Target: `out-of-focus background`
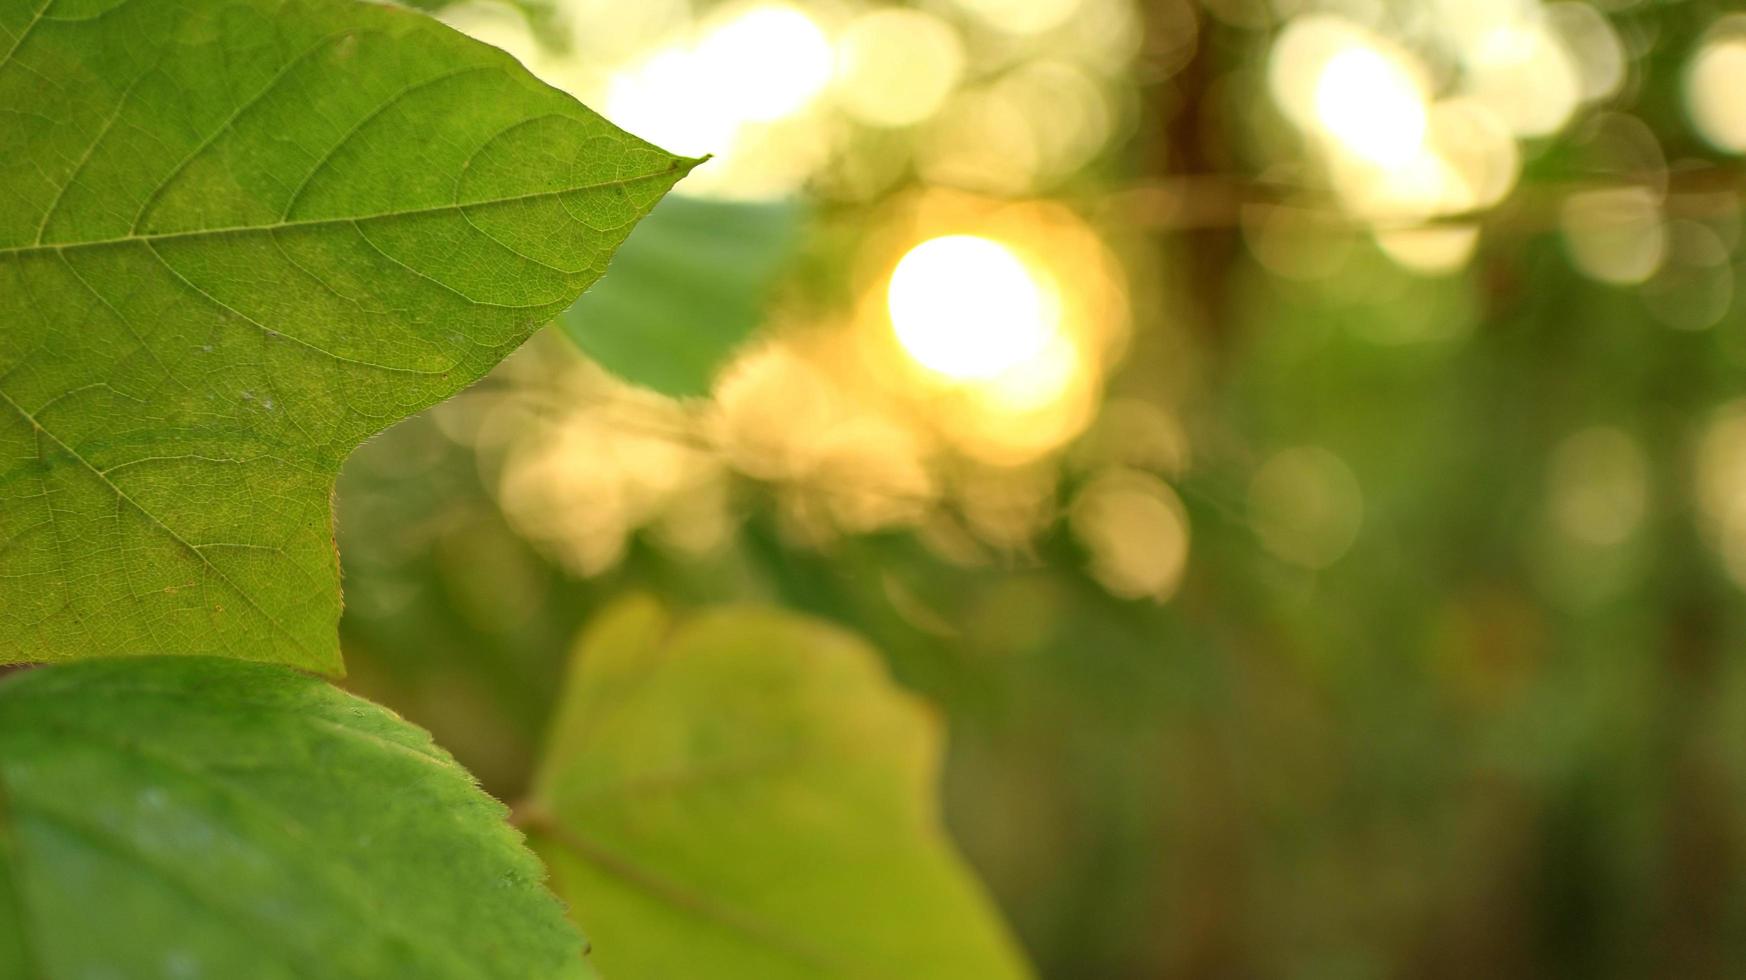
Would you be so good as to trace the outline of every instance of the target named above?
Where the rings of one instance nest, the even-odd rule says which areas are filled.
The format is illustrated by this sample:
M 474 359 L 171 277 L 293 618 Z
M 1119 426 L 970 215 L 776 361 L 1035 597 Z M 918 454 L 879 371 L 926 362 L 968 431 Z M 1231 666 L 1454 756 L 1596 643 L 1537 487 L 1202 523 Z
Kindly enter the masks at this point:
M 868 637 L 947 722 L 946 821 L 1045 977 L 1703 977 L 1735 974 L 1746 958 L 1746 311 L 1741 204 L 1746 175 L 1746 17 L 1721 0 L 926 0 L 901 6 L 844 0 L 557 0 L 445 7 L 441 14 L 634 132 L 677 152 L 712 155 L 649 220 L 581 308 L 468 393 L 379 437 L 350 461 L 338 495 L 350 685 L 427 726 L 500 797 L 523 792 L 575 631 L 624 593 L 651 592 L 681 606 L 746 600 L 808 611 Z

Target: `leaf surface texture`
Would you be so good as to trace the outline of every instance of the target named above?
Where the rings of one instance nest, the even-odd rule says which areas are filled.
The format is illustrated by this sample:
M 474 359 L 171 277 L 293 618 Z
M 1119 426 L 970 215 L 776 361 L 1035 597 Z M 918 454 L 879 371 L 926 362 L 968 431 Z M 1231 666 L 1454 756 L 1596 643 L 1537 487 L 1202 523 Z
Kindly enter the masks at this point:
M 318 679 L 283 667 L 216 658 L 162 658 L 90 661 L 25 671 L 0 683 L 0 976 L 26 978 L 120 977 L 353 978 L 583 977 L 582 941 L 542 882 L 542 869 L 494 802 L 419 729 Z
M 528 74 L 510 58 L 411 10 L 340 0 L 0 0 L 0 663 L 170 651 L 274 661 L 338 673 L 339 586 L 329 497 L 340 462 L 366 437 L 474 381 L 599 277 L 616 245 L 691 164 L 639 141 Z

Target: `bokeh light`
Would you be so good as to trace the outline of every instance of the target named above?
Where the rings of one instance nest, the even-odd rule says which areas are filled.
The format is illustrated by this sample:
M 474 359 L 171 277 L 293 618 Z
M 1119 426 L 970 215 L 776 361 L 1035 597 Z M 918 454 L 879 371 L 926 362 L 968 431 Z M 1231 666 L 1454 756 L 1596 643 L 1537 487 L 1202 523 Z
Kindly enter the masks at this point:
M 876 126 L 889 127 L 913 125 L 935 115 L 956 86 L 964 69 L 965 54 L 957 31 L 943 19 L 924 11 L 884 8 L 862 14 L 846 26 L 837 42 L 837 97 L 847 113 L 859 121 Z
M 1075 495 L 1068 519 L 1074 534 L 1089 554 L 1093 576 L 1113 594 L 1129 598 L 1167 599 L 1177 590 L 1188 562 L 1190 537 L 1186 511 L 1174 493 L 1161 479 L 1143 472 L 1117 469 L 1098 475 Z
M 527 401 L 513 399 L 498 405 L 485 425 L 499 431 L 486 437 L 500 454 L 498 490 L 505 515 L 521 534 L 544 548 L 577 575 L 597 575 L 615 566 L 623 558 L 631 533 L 647 526 L 682 553 L 702 553 L 725 544 L 732 529 L 723 468 L 716 457 L 702 447 L 672 437 L 689 426 L 689 409 L 648 393 L 623 388 L 612 402 L 589 401 L 554 415 Z M 591 368 L 581 373 L 596 385 L 613 384 Z
M 1584 274 L 1596 280 L 1617 285 L 1636 285 L 1648 280 L 1661 266 L 1667 251 L 1666 228 L 1657 196 L 1647 188 L 1623 188 L 1574 193 L 1562 203 L 1561 224 L 1564 243 L 1574 265 Z
M 1462 91 L 1490 109 L 1512 132 L 1523 137 L 1544 137 L 1563 127 L 1580 103 L 1584 85 L 1576 64 L 1539 9 L 1529 9 L 1491 26 L 1466 53 Z
M 1065 207 L 1032 203 L 1004 203 L 962 195 L 930 193 L 896 209 L 888 232 L 871 242 L 861 329 L 865 355 L 890 395 L 911 406 L 916 421 L 959 450 L 984 462 L 1015 466 L 1052 452 L 1083 431 L 1094 415 L 1109 361 L 1118 355 L 1126 327 L 1126 298 L 1119 271 L 1097 234 Z
M 1577 70 L 1582 102 L 1593 103 L 1611 98 L 1622 89 L 1627 79 L 1627 55 L 1621 40 L 1611 21 L 1592 4 L 1578 0 L 1563 0 L 1545 8 L 1548 24 Z
M 562 0 L 554 6 L 563 30 L 558 43 L 577 67 L 622 65 L 679 37 L 692 26 L 694 4 L 689 0 L 639 0 L 635 3 L 625 3 L 620 0 Z M 443 15 L 449 19 L 456 8 L 446 8 Z
M 1719 555 L 1723 569 L 1736 586 L 1746 590 L 1746 400 L 1735 400 L 1718 408 L 1699 434 L 1696 458 L 1696 482 L 1699 528 L 1708 543 Z
M 1378 5 L 1320 4 L 1289 19 L 1271 46 L 1267 86 L 1275 105 L 1318 149 L 1330 184 L 1347 210 L 1377 222 L 1382 250 L 1408 270 L 1435 275 L 1457 273 L 1470 260 L 1477 239 L 1465 232 L 1409 233 L 1411 224 L 1491 209 L 1509 196 L 1520 176 L 1524 141 L 1542 140 L 1560 132 L 1583 106 L 1611 98 L 1627 84 L 1628 60 L 1623 41 L 1609 19 L 1586 4 L 1567 2 L 1544 5 L 1535 0 L 1438 1 L 1412 7 L 1410 16 L 1388 17 Z
M 755 3 L 718 7 L 689 34 L 658 46 L 610 76 L 603 97 L 605 115 L 630 131 L 674 151 L 695 155 L 715 154 L 717 158 L 687 183 L 688 192 L 735 197 L 779 197 L 796 189 L 829 153 L 825 137 L 809 114 L 831 81 L 834 68 L 833 42 L 821 26 L 800 8 L 787 4 Z
M 1728 244 L 1715 229 L 1697 220 L 1681 219 L 1669 223 L 1667 230 L 1667 258 L 1658 271 L 1641 289 L 1642 300 L 1652 317 L 1669 327 L 1680 330 L 1704 330 L 1720 324 L 1734 304 L 1735 276 Z
M 1282 450 L 1267 459 L 1256 471 L 1248 489 L 1249 520 L 1263 545 L 1277 557 L 1312 570 L 1325 569 L 1346 554 L 1356 540 L 1363 520 L 1363 490 L 1351 470 L 1337 455 L 1319 446 L 1304 446 Z
M 1713 146 L 1728 153 L 1746 153 L 1746 97 L 1741 93 L 1746 93 L 1746 16 L 1737 15 L 1724 18 L 1713 27 L 1708 38 L 1693 57 L 1685 77 L 1685 94 L 1688 110 L 1699 133 Z
M 694 49 L 701 83 L 713 94 L 708 100 L 718 108 L 729 108 L 744 120 L 769 123 L 800 111 L 823 91 L 831 78 L 833 59 L 830 38 L 806 12 L 792 5 L 759 3 L 718 14 L 716 23 L 704 33 Z
M 1427 115 L 1423 96 L 1411 74 L 1399 62 L 1371 46 L 1360 42 L 1333 52 L 1317 74 L 1315 85 L 1315 108 L 1317 120 L 1326 131 L 1346 149 L 1361 158 L 1382 167 L 1400 166 L 1420 152 L 1427 129 Z
M 700 95 L 713 81 L 694 51 L 680 44 L 657 50 L 613 77 L 606 91 L 603 110 L 608 117 L 635 134 L 679 153 L 694 154 L 727 151 L 733 144 L 740 122 L 732 112 L 718 112 L 711 99 Z
M 1549 506 L 1555 527 L 1575 541 L 1592 546 L 1613 546 L 1621 543 L 1638 530 L 1647 514 L 1649 501 L 1649 465 L 1642 448 L 1627 434 L 1612 427 L 1595 427 L 1572 434 L 1555 448 L 1548 468 Z
M 952 0 L 956 5 L 978 17 L 996 29 L 1017 34 L 1038 34 L 1061 25 L 1081 6 L 1082 0 Z
M 1271 48 L 1268 69 L 1269 90 L 1284 114 L 1306 132 L 1322 133 L 1362 158 L 1389 164 L 1403 163 L 1418 148 L 1426 128 L 1424 97 L 1405 53 L 1359 25 L 1333 14 L 1311 14 L 1290 21 Z
M 1435 275 L 1452 273 L 1464 268 L 1477 249 L 1480 235 L 1477 226 L 1445 225 L 1377 231 L 1375 238 L 1380 249 L 1400 266 L 1420 273 Z
M 1274 45 L 1269 60 L 1269 90 L 1282 112 L 1321 146 L 1331 183 L 1347 207 L 1388 227 L 1391 233 L 1378 237 L 1385 251 L 1411 270 L 1440 274 L 1461 268 L 1471 253 L 1474 237 L 1469 229 L 1441 229 L 1421 234 L 1409 234 L 1411 223 L 1495 205 L 1514 186 L 1519 166 L 1514 140 L 1497 116 L 1472 97 L 1432 98 L 1429 72 L 1422 61 L 1401 45 L 1339 15 L 1311 14 L 1291 20 Z
M 928 125 L 916 149 L 916 168 L 931 184 L 993 194 L 1019 195 L 1040 182 L 1042 174 L 1041 152 L 1036 133 L 1036 121 L 1026 117 L 1023 108 L 998 90 L 988 88 L 958 92 Z
M 894 331 L 905 351 L 924 367 L 953 380 L 986 380 L 1005 374 L 1046 354 L 1058 337 L 1060 312 L 1053 296 L 1054 287 L 1003 244 L 973 235 L 949 235 L 922 242 L 905 255 L 893 271 L 888 291 L 888 304 Z
M 568 0 L 553 11 L 567 26 L 565 46 L 541 42 L 523 12 L 497 3 L 468 3 L 444 9 L 443 17 L 458 28 L 509 51 L 544 80 L 577 96 L 629 131 L 677 153 L 716 158 L 686 181 L 687 194 L 734 198 L 776 198 L 792 194 L 832 159 L 832 137 L 825 104 L 838 63 L 833 37 L 821 19 L 802 5 L 764 0 L 719 4 L 697 18 L 684 0 L 656 0 L 629 8 L 586 0 Z

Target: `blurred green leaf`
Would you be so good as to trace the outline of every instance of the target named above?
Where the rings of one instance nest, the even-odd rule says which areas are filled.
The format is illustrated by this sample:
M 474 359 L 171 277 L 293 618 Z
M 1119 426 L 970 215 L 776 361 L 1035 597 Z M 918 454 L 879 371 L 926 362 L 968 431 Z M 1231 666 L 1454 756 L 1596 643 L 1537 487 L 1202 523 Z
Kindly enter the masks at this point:
M 606 277 L 559 318 L 563 329 L 592 359 L 627 380 L 673 396 L 707 395 L 715 372 L 759 324 L 771 286 L 796 247 L 804 214 L 799 202 L 731 202 L 672 196 L 661 202 L 622 245 Z
M 505 811 L 420 730 L 317 679 L 279 667 L 203 657 L 91 661 L 23 672 L 0 684 L 0 977 L 584 977 L 581 940 L 541 882 L 541 868 L 503 819 Z
M 0 663 L 173 650 L 341 670 L 334 626 L 341 608 L 328 502 L 341 461 L 364 438 L 474 381 L 591 284 L 627 231 L 689 167 L 537 81 L 506 55 L 406 9 L 331 0 L 239 0 L 221 5 L 135 0 L 83 18 L 47 16 L 47 3 L 0 0 L 9 47 L 0 72 L 0 302 L 0 612 Z
M 529 811 L 530 836 L 553 870 L 555 885 L 597 938 L 595 955 L 603 974 L 621 980 L 680 977 L 741 978 L 891 977 L 995 979 L 1029 974 L 1013 942 L 941 828 L 935 802 L 940 737 L 933 717 L 889 681 L 874 650 L 831 627 L 789 615 L 747 608 L 714 612 L 677 624 L 651 601 L 618 608 L 584 638 Z

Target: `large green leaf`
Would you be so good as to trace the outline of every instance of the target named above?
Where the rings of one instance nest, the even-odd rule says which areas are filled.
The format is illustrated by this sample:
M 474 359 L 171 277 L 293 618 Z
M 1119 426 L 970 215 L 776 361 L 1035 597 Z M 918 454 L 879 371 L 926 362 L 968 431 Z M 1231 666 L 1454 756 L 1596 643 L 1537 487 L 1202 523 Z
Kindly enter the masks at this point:
M 628 230 L 691 165 L 629 136 L 528 74 L 510 58 L 407 9 L 335 0 L 0 0 L 0 662 L 159 652 L 214 654 L 340 670 L 334 626 L 340 606 L 328 497 L 340 462 L 362 439 L 474 380 L 593 283 Z
M 384 710 L 288 668 L 213 658 L 165 658 L 95 661 L 25 671 L 0 684 L 0 976 L 11 978 L 385 978 L 583 977 L 582 941 L 541 881 L 542 871 L 492 800 L 427 735 Z
M 759 202 L 716 201 L 673 195 L 662 201 L 626 241 L 613 264 L 613 275 L 596 285 L 558 319 L 566 334 L 597 362 L 626 379 L 671 396 L 707 395 L 717 370 L 760 322 L 772 285 L 797 245 L 803 212 L 797 201 Z
M 912 980 L 995 980 L 1027 974 L 1014 945 L 941 829 L 934 799 L 940 741 L 933 717 L 889 681 L 874 650 L 832 628 L 775 612 L 723 610 L 677 625 L 650 602 L 619 609 L 584 639 L 527 815 L 530 838 L 552 868 L 554 884 L 590 928 L 601 973 L 616 980 L 855 977 Z

